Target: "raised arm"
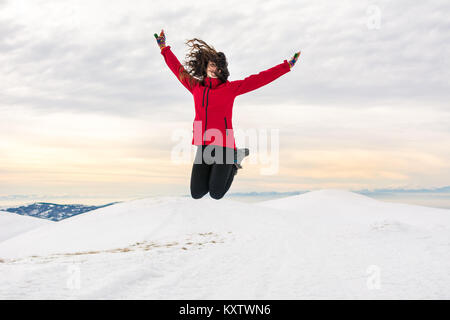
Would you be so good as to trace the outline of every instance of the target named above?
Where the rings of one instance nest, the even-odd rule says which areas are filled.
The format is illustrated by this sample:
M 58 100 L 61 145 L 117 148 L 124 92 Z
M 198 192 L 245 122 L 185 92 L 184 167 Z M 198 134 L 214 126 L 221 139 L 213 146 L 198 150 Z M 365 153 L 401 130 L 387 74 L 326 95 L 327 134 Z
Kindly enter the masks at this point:
M 169 68 L 177 78 L 183 85 L 187 89 L 192 93 L 196 82 L 197 81 L 190 76 L 187 72 L 185 77 L 181 78 L 180 74 L 186 70 L 184 68 L 177 58 L 170 49 L 171 47 L 165 45 L 165 35 L 163 30 L 162 30 L 159 38 L 156 33 L 155 37 L 161 50 L 161 54 L 163 55 L 165 61 Z M 191 79 L 191 82 L 188 80 Z
M 251 75 L 242 80 L 230 81 L 233 91 L 236 96 L 255 90 L 267 84 L 280 77 L 287 72 L 292 71 L 286 59 L 284 62 L 269 69 L 260 72 L 260 73 Z
M 284 60 L 284 62 L 264 71 L 257 74 L 251 75 L 242 80 L 231 81 L 231 85 L 236 96 L 252 91 L 261 87 L 273 81 L 289 71 L 294 65 L 300 53 L 300 52 L 295 54 L 293 58 L 290 61 Z

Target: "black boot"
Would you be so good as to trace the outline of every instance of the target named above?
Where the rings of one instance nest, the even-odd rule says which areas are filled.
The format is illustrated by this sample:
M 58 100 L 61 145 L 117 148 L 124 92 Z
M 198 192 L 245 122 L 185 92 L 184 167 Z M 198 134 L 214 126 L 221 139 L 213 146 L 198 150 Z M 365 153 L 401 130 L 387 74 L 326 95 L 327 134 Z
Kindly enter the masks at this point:
M 234 160 L 234 164 L 236 168 L 235 173 L 236 176 L 238 169 L 242 169 L 241 163 L 245 157 L 249 155 L 249 149 L 247 148 L 237 148 L 235 151 L 234 156 L 235 154 Z

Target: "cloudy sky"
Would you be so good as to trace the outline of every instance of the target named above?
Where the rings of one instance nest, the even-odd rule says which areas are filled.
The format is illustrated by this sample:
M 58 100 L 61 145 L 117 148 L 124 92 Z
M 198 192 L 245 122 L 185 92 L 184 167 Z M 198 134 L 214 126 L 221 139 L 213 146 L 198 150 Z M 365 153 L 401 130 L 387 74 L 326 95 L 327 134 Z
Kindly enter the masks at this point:
M 324 188 L 368 189 L 383 188 L 430 188 L 450 185 L 450 3 L 446 1 L 235 1 L 217 2 L 92 0 L 88 1 L 0 0 L 0 196 L 7 197 L 42 194 L 56 196 L 123 198 L 167 194 L 189 194 L 191 161 L 173 161 L 172 151 L 182 142 L 189 147 L 194 113 L 192 96 L 178 81 L 165 64 L 153 34 L 165 30 L 168 44 L 182 63 L 188 50 L 185 41 L 199 37 L 227 56 L 231 82 L 262 71 L 291 58 L 296 51 L 302 50 L 301 58 L 290 72 L 266 86 L 237 98 L 234 105 L 233 124 L 236 131 L 278 132 L 273 138 L 278 140 L 277 169 L 271 174 L 264 174 L 264 166 L 256 149 L 250 150 L 254 157 L 237 176 L 229 192 L 310 190 Z

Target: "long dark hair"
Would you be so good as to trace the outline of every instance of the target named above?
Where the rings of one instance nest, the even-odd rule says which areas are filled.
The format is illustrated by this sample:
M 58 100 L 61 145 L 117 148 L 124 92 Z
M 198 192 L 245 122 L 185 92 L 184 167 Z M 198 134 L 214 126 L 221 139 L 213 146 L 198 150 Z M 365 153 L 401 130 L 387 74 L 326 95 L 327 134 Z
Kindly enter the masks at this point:
M 187 41 L 185 44 L 191 47 L 190 51 L 186 56 L 186 60 L 185 62 L 186 68 L 180 71 L 180 79 L 187 78 L 191 85 L 196 81 L 201 82 L 204 86 L 204 79 L 207 75 L 207 67 L 209 61 L 214 62 L 216 66 L 216 75 L 222 83 L 227 81 L 229 76 L 228 65 L 224 52 L 218 52 L 211 46 L 202 40 L 195 38 Z

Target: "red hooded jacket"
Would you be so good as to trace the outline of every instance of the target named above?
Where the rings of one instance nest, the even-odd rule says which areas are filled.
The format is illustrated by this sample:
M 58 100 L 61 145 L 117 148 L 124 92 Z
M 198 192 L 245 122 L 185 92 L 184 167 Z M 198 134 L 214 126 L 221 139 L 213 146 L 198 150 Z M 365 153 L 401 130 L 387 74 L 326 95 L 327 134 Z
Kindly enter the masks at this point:
M 205 87 L 196 78 L 192 87 L 186 78 L 180 80 L 179 73 L 185 69 L 170 49 L 169 45 L 160 50 L 168 66 L 178 79 L 193 95 L 195 106 L 195 118 L 193 124 L 193 134 L 192 145 L 207 145 L 212 144 L 236 149 L 233 131 L 232 120 L 232 113 L 234 100 L 237 96 L 259 88 L 271 82 L 286 73 L 290 71 L 290 66 L 286 59 L 284 62 L 257 74 L 251 75 L 242 80 L 221 82 L 218 78 L 205 77 Z

